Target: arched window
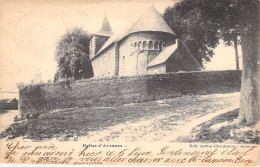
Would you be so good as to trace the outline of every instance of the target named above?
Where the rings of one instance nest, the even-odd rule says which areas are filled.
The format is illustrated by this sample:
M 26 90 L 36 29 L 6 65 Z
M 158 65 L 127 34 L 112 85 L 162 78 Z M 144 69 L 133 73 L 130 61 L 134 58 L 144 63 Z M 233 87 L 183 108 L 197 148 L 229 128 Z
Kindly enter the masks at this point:
M 162 43 L 163 42 L 159 41 L 159 50 L 162 50 Z
M 134 45 L 134 51 L 137 51 L 137 42 L 135 42 Z
M 157 50 L 158 50 L 159 46 L 158 47 L 158 42 L 157 40 L 154 44 L 154 49 Z
M 152 41 L 149 41 L 149 50 L 152 50 L 153 49 L 153 45 Z
M 142 42 L 140 40 L 138 43 L 138 51 L 142 49 Z
M 147 46 L 147 42 L 145 41 L 143 41 L 143 50 L 147 50 L 148 49 Z
M 166 48 L 165 47 L 165 43 L 162 43 L 162 49 Z

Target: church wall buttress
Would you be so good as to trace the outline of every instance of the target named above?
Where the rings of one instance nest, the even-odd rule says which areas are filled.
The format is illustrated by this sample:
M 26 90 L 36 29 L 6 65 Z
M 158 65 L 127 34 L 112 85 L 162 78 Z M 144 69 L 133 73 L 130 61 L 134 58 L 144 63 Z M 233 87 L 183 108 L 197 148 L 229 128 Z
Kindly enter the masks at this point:
M 115 44 L 114 42 L 115 56 L 115 72 L 114 76 L 118 76 L 119 74 L 119 47 L 117 41 Z

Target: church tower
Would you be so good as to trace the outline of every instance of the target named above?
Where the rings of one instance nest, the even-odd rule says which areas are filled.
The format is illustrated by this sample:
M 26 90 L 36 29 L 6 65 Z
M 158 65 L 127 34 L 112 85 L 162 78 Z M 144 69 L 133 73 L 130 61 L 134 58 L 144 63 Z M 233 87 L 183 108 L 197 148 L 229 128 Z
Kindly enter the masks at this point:
M 90 59 L 92 59 L 99 50 L 104 44 L 114 33 L 112 30 L 107 17 L 105 13 L 101 29 L 93 35 L 91 39 L 89 48 L 90 54 Z

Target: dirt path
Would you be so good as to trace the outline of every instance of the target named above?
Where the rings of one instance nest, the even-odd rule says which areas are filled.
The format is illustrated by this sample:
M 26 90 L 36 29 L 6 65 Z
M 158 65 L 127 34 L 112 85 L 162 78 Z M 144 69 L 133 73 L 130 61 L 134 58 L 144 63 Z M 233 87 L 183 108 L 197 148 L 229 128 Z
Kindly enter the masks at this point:
M 19 115 L 19 111 L 17 110 L 7 110 L 9 111 L 5 111 L 5 113 L 1 113 L 0 116 L 0 133 L 1 133 L 7 129 L 13 122 L 14 124 L 14 117 L 18 115 Z
M 173 111 L 165 111 L 162 113 L 152 117 L 148 117 L 150 116 L 140 118 L 138 121 L 129 121 L 109 127 L 101 131 L 96 131 L 90 132 L 88 136 L 78 138 L 78 140 L 93 141 L 100 142 L 104 141 L 108 141 L 112 142 L 117 141 L 123 141 L 127 142 L 140 141 L 152 142 L 156 141 L 165 142 L 174 142 L 180 137 L 184 136 L 188 136 L 193 128 L 198 125 L 219 115 L 239 107 L 239 93 L 233 93 L 231 94 L 222 94 L 208 95 L 196 96 L 194 99 L 199 103 L 196 105 L 184 105 L 180 107 Z M 160 100 L 156 102 L 162 106 L 169 105 L 172 99 L 166 100 Z M 214 102 L 215 100 L 215 104 L 211 104 L 213 99 Z M 201 110 L 206 110 L 206 112 L 201 112 Z

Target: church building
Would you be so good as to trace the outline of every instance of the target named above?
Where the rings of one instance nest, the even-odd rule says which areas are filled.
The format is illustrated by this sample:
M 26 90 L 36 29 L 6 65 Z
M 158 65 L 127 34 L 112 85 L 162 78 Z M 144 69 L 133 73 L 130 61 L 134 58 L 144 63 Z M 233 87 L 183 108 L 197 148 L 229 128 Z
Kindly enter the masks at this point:
M 115 35 L 112 30 L 106 15 L 105 14 L 102 27 L 91 39 L 90 44 L 90 58 L 94 72 L 94 77 L 99 78 L 105 77 L 120 76 L 145 75 L 146 74 L 157 74 L 182 71 L 196 71 L 200 70 L 200 65 L 192 55 L 188 49 L 181 40 L 178 40 L 175 33 L 171 29 L 157 10 L 152 5 L 132 26 L 121 33 Z

